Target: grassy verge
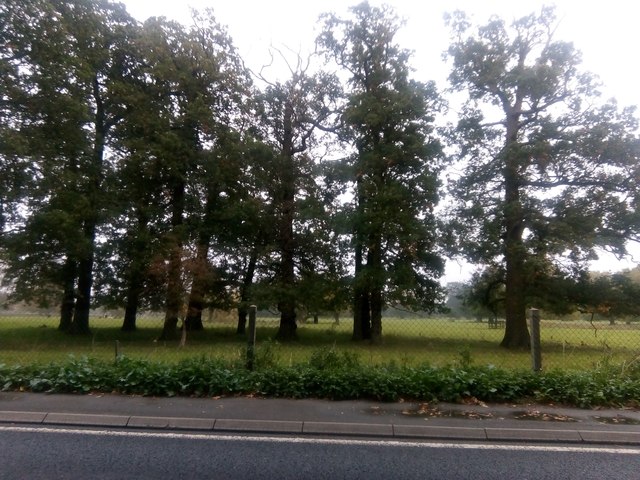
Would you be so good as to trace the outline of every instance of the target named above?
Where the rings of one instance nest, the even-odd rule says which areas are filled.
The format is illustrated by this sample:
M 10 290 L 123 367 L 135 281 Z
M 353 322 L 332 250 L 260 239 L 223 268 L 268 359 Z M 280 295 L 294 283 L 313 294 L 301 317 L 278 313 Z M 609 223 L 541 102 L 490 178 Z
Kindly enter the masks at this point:
M 362 364 L 356 356 L 331 349 L 322 349 L 314 352 L 308 361 L 285 367 L 272 363 L 268 353 L 262 352 L 256 359 L 257 368 L 249 372 L 241 362 L 230 362 L 224 359 L 200 357 L 168 363 L 126 358 L 110 361 L 83 358 L 38 365 L 0 365 L 0 388 L 5 391 L 22 391 L 68 393 L 102 392 L 162 396 L 199 396 L 252 395 L 294 398 L 322 398 L 338 400 L 355 399 L 438 401 L 456 402 L 470 397 L 487 402 L 510 402 L 535 401 L 589 407 L 598 405 L 617 406 L 637 406 L 640 398 L 640 366 L 628 363 L 624 368 L 604 363 L 592 371 L 576 372 L 556 370 L 536 374 L 528 370 L 505 369 L 467 364 L 464 356 L 458 364 L 442 367 L 427 365 L 411 366 Z
M 500 329 L 489 329 L 486 323 L 432 318 L 417 318 L 407 319 L 385 318 L 383 322 L 383 342 L 375 345 L 352 342 L 349 321 L 336 326 L 330 319 L 320 319 L 320 323 L 299 324 L 299 341 L 288 344 L 278 344 L 272 341 L 277 330 L 277 319 L 258 318 L 258 348 L 269 348 L 275 364 L 285 367 L 307 361 L 317 348 L 333 348 L 360 358 L 362 364 L 373 366 L 380 365 L 418 366 L 426 363 L 437 366 L 450 365 L 464 355 L 471 356 L 475 365 L 492 365 L 501 369 L 529 369 L 531 364 L 530 353 L 525 351 L 510 351 L 497 347 L 504 332 Z M 64 361 L 70 354 L 108 361 L 115 357 L 116 348 L 127 357 L 155 362 L 178 362 L 195 357 L 213 357 L 232 362 L 242 357 L 247 339 L 236 334 L 232 323 L 206 323 L 204 332 L 189 332 L 185 346 L 180 347 L 178 341 L 157 342 L 161 327 L 161 318 L 140 318 L 137 332 L 121 332 L 118 319 L 92 318 L 92 336 L 70 336 L 57 331 L 55 319 L 43 317 L 0 317 L 0 362 L 8 365 Z M 611 324 L 603 322 L 592 325 L 584 321 L 543 321 L 542 332 L 543 367 L 547 369 L 590 370 L 601 360 L 621 364 L 640 354 L 640 325 Z

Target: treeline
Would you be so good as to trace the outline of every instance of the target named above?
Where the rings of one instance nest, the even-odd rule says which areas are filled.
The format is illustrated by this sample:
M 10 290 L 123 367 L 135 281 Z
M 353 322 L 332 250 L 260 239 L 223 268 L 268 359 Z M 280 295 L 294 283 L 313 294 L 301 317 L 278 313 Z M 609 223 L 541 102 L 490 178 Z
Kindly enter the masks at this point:
M 637 237 L 639 190 L 637 123 L 632 111 L 598 99 L 596 78 L 578 71 L 580 57 L 571 44 L 553 39 L 553 8 L 507 24 L 496 17 L 475 31 L 460 11 L 451 16 L 451 88 L 469 93 L 456 125 L 435 129 L 445 112 L 446 99 L 433 83 L 412 78 L 409 52 L 395 42 L 401 23 L 391 8 L 360 3 L 344 18 L 325 13 L 313 56 L 286 58 L 290 75 L 283 81 L 248 71 L 225 29 L 209 11 L 195 15 L 190 26 L 155 17 L 139 24 L 119 4 L 104 0 L 6 0 L 0 7 L 0 242 L 5 284 L 10 286 L 13 300 L 60 306 L 60 330 L 87 334 L 91 307 L 124 308 L 123 330 L 135 330 L 138 309 L 164 310 L 163 338 L 175 337 L 180 319 L 188 329 L 201 329 L 203 308 L 238 307 L 238 333 L 244 333 L 248 304 L 279 311 L 279 339 L 295 339 L 297 308 L 310 312 L 353 311 L 353 339 L 378 341 L 382 335 L 382 310 L 388 306 L 431 312 L 442 309 L 446 295 L 439 282 L 447 255 L 462 255 L 483 269 L 504 271 L 506 325 L 504 347 L 525 347 L 529 340 L 525 321 L 526 287 L 547 278 L 572 278 L 583 273 L 597 246 L 624 254 L 626 242 Z
M 640 319 L 640 266 L 633 269 L 613 273 L 601 272 L 583 272 L 578 276 L 547 278 L 537 284 L 530 284 L 527 293 L 528 304 L 542 310 L 543 318 L 554 317 L 566 318 L 576 314 L 591 321 L 604 318 L 613 324 L 618 320 L 631 321 Z M 467 283 L 453 282 L 447 285 L 447 315 L 454 317 L 475 318 L 480 321 L 485 318 L 494 320 L 504 316 L 505 291 L 504 276 L 497 272 L 488 270 L 475 273 Z

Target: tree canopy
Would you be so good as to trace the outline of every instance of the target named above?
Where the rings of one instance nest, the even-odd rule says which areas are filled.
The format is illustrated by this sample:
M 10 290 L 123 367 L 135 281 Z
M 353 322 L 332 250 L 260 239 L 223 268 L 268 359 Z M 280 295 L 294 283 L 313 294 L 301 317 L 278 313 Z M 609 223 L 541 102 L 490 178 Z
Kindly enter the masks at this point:
M 308 59 L 277 50 L 289 68 L 287 79 L 279 80 L 247 70 L 227 31 L 210 11 L 194 13 L 190 26 L 157 17 L 141 23 L 131 18 L 121 4 L 106 0 L 8 0 L 0 4 L 0 246 L 4 283 L 16 299 L 60 308 L 60 329 L 72 333 L 89 333 L 90 308 L 123 308 L 123 330 L 134 330 L 140 309 L 164 311 L 163 339 L 175 338 L 180 321 L 184 329 L 201 330 L 203 310 L 215 307 L 238 308 L 238 332 L 243 334 L 248 304 L 280 312 L 279 339 L 295 339 L 297 323 L 308 313 L 353 314 L 353 340 L 380 341 L 386 307 L 433 313 L 443 309 L 447 293 L 441 283 L 446 255 L 462 255 L 479 268 L 472 296 L 506 319 L 504 347 L 521 348 L 529 344 L 524 308 L 537 305 L 557 311 L 594 308 L 583 295 L 594 289 L 611 294 L 597 304 L 633 314 L 636 285 L 627 275 L 599 278 L 586 271 L 599 248 L 624 256 L 629 241 L 640 241 L 640 142 L 635 111 L 599 98 L 597 77 L 580 70 L 580 54 L 572 44 L 554 38 L 556 20 L 552 7 L 509 23 L 496 17 L 477 27 L 460 11 L 450 15 L 450 87 L 467 98 L 454 125 L 444 129 L 448 91 L 438 91 L 432 80 L 415 78 L 411 53 L 398 42 L 403 23 L 391 8 L 359 3 L 342 18 L 330 12 L 320 17 L 315 52 Z
M 341 19 L 329 14 L 324 18 L 324 29 L 319 38 L 319 44 L 336 64 L 346 71 L 348 90 L 343 114 L 344 136 L 355 150 L 350 159 L 351 181 L 354 186 L 352 224 L 355 267 L 354 290 L 354 338 L 379 339 L 382 334 L 382 311 L 385 306 L 394 304 L 430 311 L 443 299 L 438 280 L 445 264 L 438 253 L 438 233 L 433 212 L 438 199 L 441 144 L 434 134 L 433 120 L 440 100 L 433 83 L 420 83 L 409 78 L 409 53 L 395 43 L 395 36 L 400 24 L 389 9 L 372 7 L 364 3 L 352 8 L 352 18 Z
M 503 19 L 493 18 L 485 25 L 473 29 L 463 13 L 459 12 L 448 18 L 454 37 L 448 52 L 454 65 L 449 80 L 453 88 L 468 93 L 468 100 L 452 136 L 463 171 L 452 185 L 451 194 L 457 202 L 450 212 L 452 224 L 458 235 L 460 248 L 472 262 L 504 267 L 506 329 L 502 345 L 506 347 L 526 347 L 530 344 L 525 315 L 527 293 L 538 277 L 571 276 L 585 269 L 599 246 L 624 256 L 627 240 L 637 239 L 638 192 L 640 144 L 637 135 L 637 121 L 632 108 L 619 110 L 615 101 L 600 101 L 595 76 L 579 71 L 580 54 L 571 44 L 553 38 L 555 19 L 553 8 L 544 8 L 541 12 L 515 20 L 509 26 Z

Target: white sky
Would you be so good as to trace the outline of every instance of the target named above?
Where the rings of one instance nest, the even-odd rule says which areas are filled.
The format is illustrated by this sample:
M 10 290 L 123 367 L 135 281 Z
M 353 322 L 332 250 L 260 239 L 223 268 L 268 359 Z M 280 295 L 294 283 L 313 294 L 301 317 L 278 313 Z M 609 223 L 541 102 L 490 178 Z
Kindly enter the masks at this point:
M 539 10 L 542 5 L 555 4 L 560 24 L 556 33 L 557 40 L 572 41 L 583 54 L 583 68 L 598 75 L 604 85 L 602 91 L 606 97 L 616 97 L 620 106 L 635 105 L 640 106 L 640 66 L 637 50 L 640 45 L 640 3 L 624 0 L 558 0 L 554 1 L 530 0 L 389 0 L 383 2 L 394 7 L 398 15 L 407 22 L 397 40 L 400 45 L 415 52 L 411 63 L 415 70 L 415 78 L 425 81 L 434 79 L 440 88 L 445 88 L 449 69 L 440 56 L 448 45 L 448 31 L 444 25 L 443 14 L 458 9 L 470 14 L 476 23 L 483 24 L 491 14 L 497 14 L 507 21 Z M 321 13 L 332 12 L 342 15 L 360 1 L 330 0 L 144 0 L 121 0 L 134 17 L 142 21 L 151 16 L 164 16 L 186 24 L 190 23 L 190 8 L 200 9 L 212 8 L 219 23 L 226 25 L 236 47 L 249 68 L 256 71 L 269 61 L 269 46 L 286 47 L 303 54 L 312 50 L 318 26 L 317 18 Z M 635 262 L 618 262 L 610 256 L 604 255 L 593 267 L 597 270 L 615 270 L 634 267 L 640 259 L 640 249 L 636 249 Z M 468 268 L 449 262 L 445 279 L 454 280 L 467 277 Z M 384 3 L 377 0 L 370 0 L 371 5 Z
M 573 42 L 583 52 L 584 68 L 600 76 L 606 87 L 606 95 L 616 97 L 621 105 L 640 105 L 640 90 L 637 82 L 640 72 L 636 50 L 640 44 L 640 29 L 637 22 L 640 17 L 640 3 L 624 0 L 557 0 L 553 2 L 537 0 L 389 0 L 384 2 L 394 7 L 400 17 L 406 19 L 406 25 L 398 39 L 401 45 L 414 51 L 413 65 L 416 69 L 416 77 L 422 80 L 435 80 L 443 87 L 449 70 L 440 58 L 448 43 L 448 32 L 442 19 L 444 13 L 460 9 L 472 15 L 481 24 L 492 14 L 497 14 L 508 20 L 536 11 L 544 4 L 555 4 L 560 23 L 556 38 Z M 323 12 L 345 13 L 350 6 L 357 4 L 359 0 L 223 0 L 123 0 L 128 10 L 136 19 L 143 20 L 151 16 L 164 16 L 185 23 L 190 23 L 190 6 L 198 9 L 213 8 L 217 20 L 228 27 L 229 32 L 244 59 L 251 68 L 257 69 L 269 60 L 268 45 L 285 46 L 304 52 L 312 49 L 317 30 L 317 18 Z M 370 0 L 371 5 L 381 4 L 379 0 Z

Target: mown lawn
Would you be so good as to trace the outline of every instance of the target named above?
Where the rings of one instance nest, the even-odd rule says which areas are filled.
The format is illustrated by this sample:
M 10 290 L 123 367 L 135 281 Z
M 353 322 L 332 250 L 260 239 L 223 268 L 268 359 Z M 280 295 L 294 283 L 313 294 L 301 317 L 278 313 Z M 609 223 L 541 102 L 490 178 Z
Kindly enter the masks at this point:
M 282 345 L 273 341 L 277 328 L 277 318 L 257 318 L 257 360 L 289 365 L 306 361 L 316 350 L 332 348 L 357 356 L 361 362 L 373 365 L 417 365 L 427 363 L 433 365 L 459 364 L 490 365 L 505 369 L 530 368 L 530 353 L 526 351 L 509 351 L 498 347 L 503 334 L 503 329 L 489 329 L 487 323 L 437 318 L 387 318 L 383 320 L 383 340 L 380 344 L 358 343 L 351 341 L 351 323 L 346 319 L 336 326 L 329 318 L 321 318 L 318 324 L 302 323 L 299 327 L 299 341 Z M 236 335 L 234 323 L 205 323 L 205 332 L 188 332 L 186 346 L 180 347 L 178 341 L 158 342 L 162 322 L 160 318 L 139 318 L 137 331 L 128 333 L 120 331 L 121 320 L 110 318 L 93 318 L 91 322 L 92 334 L 88 336 L 71 336 L 57 331 L 57 318 L 40 316 L 0 316 L 0 364 L 41 363 L 63 360 L 71 355 L 103 359 L 115 358 L 116 350 L 127 357 L 172 362 L 195 356 L 220 358 L 241 362 L 245 356 L 246 338 Z M 587 370 L 603 362 L 623 365 L 640 360 L 640 325 L 634 324 L 599 322 L 592 324 L 584 320 L 562 321 L 542 321 L 543 369 L 557 368 Z

